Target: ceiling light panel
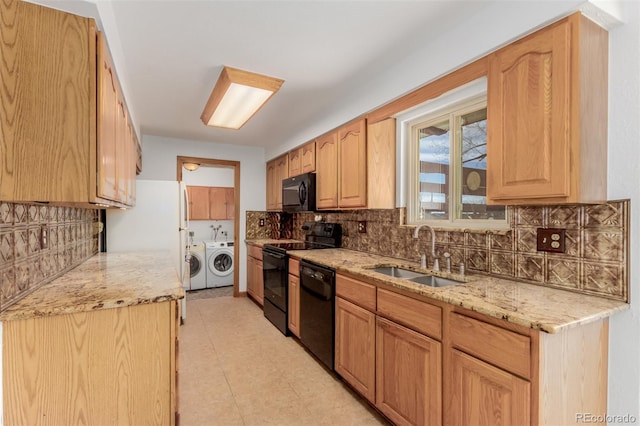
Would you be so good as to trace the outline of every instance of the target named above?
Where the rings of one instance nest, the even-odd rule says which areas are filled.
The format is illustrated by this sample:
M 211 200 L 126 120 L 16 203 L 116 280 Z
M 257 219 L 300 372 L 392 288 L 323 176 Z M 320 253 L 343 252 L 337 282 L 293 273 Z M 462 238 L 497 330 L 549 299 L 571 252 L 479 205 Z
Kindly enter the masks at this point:
M 284 81 L 279 79 L 228 67 L 224 67 L 201 116 L 202 122 L 209 126 L 236 129 L 241 128 L 279 89 Z

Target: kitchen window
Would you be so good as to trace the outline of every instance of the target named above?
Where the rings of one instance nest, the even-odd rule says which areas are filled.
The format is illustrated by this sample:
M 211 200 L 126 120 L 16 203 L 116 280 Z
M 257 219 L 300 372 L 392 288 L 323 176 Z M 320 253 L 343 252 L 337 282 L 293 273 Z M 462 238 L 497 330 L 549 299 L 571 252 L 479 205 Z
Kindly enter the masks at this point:
M 423 114 L 405 122 L 405 142 L 407 149 L 406 153 L 407 223 L 412 224 L 425 223 L 439 227 L 490 228 L 509 228 L 506 207 L 486 205 L 487 135 L 486 94 L 457 101 L 446 106 Z

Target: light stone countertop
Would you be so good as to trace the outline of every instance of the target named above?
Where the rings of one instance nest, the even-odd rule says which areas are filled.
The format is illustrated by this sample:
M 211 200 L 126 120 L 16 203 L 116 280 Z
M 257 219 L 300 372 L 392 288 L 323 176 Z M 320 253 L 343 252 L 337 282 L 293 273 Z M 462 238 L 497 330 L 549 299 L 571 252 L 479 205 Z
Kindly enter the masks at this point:
M 550 333 L 557 333 L 563 329 L 580 325 L 608 317 L 617 312 L 629 309 L 629 304 L 623 302 L 505 279 L 475 274 L 464 276 L 465 283 L 438 288 L 417 284 L 404 279 L 391 277 L 369 270 L 377 266 L 399 266 L 419 271 L 419 264 L 403 260 L 344 249 L 324 249 L 322 250 L 301 250 L 287 252 L 292 256 L 332 267 L 339 273 L 346 273 L 370 283 L 386 285 L 401 289 L 464 308 L 512 323 Z M 438 273 L 436 275 L 458 279 L 462 277 L 452 274 Z
M 178 274 L 167 252 L 136 252 L 132 253 L 98 253 L 75 268 L 23 298 L 0 313 L 0 321 L 5 321 L 74 313 L 180 299 L 185 296 Z

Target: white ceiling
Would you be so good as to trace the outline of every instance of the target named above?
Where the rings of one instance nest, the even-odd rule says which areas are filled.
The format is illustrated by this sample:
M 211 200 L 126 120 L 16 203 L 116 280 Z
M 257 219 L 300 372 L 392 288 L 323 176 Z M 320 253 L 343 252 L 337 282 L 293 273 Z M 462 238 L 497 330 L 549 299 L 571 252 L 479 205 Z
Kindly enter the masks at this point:
M 48 0 L 34 0 L 39 3 L 99 19 L 104 27 L 127 97 L 129 107 L 141 133 L 176 138 L 272 147 L 293 139 L 342 102 L 359 93 L 391 64 L 409 55 L 419 44 L 460 23 L 491 3 L 483 0 L 469 1 L 299 1 L 237 1 L 100 0 L 96 2 Z M 238 131 L 206 127 L 200 120 L 200 115 L 223 65 L 234 67 L 285 79 L 283 87 L 260 112 Z

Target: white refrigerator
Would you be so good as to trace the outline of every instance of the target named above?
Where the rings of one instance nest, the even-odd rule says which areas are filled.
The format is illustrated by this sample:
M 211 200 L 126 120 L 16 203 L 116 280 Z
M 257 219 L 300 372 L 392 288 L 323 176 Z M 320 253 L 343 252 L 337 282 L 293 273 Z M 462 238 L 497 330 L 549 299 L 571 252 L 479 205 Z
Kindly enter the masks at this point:
M 188 245 L 188 204 L 186 188 L 176 181 L 144 180 L 136 180 L 136 205 L 132 208 L 124 210 L 112 209 L 107 210 L 106 236 L 107 252 L 168 251 L 173 261 L 184 288 L 189 290 Z M 185 304 L 183 302 L 183 319 L 186 314 Z

